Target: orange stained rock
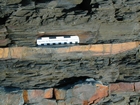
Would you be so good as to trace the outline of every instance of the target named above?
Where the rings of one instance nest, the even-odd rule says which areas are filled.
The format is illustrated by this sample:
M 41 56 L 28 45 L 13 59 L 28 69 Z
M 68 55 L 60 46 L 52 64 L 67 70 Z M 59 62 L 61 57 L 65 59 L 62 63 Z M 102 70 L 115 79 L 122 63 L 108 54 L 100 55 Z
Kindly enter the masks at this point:
M 137 46 L 140 45 L 140 42 L 136 42 Z
M 95 93 L 89 100 L 88 105 L 94 104 L 98 103 L 101 99 L 108 96 L 109 94 L 108 90 L 109 90 L 108 86 L 103 85 L 99 84 L 96 84 L 97 88 L 96 92 Z
M 138 45 L 138 43 L 136 42 L 129 42 L 125 43 L 117 44 L 112 44 L 111 53 L 114 54 L 120 53 L 126 51 L 130 50 L 137 47 Z
M 10 52 L 11 58 L 22 58 L 22 56 L 25 52 L 23 51 L 25 51 L 25 47 L 12 47 L 14 48 L 10 48 Z
M 111 52 L 111 48 L 112 44 L 103 44 L 103 52 L 106 53 L 110 54 Z
M 85 51 L 91 51 L 95 53 L 94 55 L 102 55 L 111 54 L 115 54 L 130 50 L 135 48 L 139 46 L 140 44 L 140 42 L 128 42 L 124 43 L 112 44 L 104 44 L 90 45 L 90 46 L 89 48 L 89 44 L 86 49 L 82 46 L 76 49 L 77 50 L 82 51 L 80 50 Z M 75 49 L 73 48 L 75 47 L 71 48 L 71 49 Z M 70 51 L 74 51 L 76 50 L 72 50 Z
M 9 48 L 0 48 L 0 56 L 1 60 L 2 58 L 5 59 L 9 57 Z
M 68 53 L 69 52 L 69 48 L 59 48 L 58 50 L 57 48 L 57 53 Z
M 111 54 L 115 54 L 130 50 L 135 48 L 139 46 L 140 42 L 126 42 L 128 43 L 112 44 L 105 44 L 89 45 L 83 45 L 61 48 L 39 48 L 35 47 L 37 48 L 25 47 L 18 47 L 4 48 L 0 48 L 0 59 L 15 58 L 22 59 L 20 58 L 27 59 L 34 59 L 32 58 L 36 59 L 36 55 L 42 54 L 55 53 L 63 53 L 80 52 L 89 52 L 94 56 L 107 55 Z
M 3 58 L 4 50 L 3 48 L 0 48 L 0 58 Z
M 28 95 L 28 91 L 27 90 L 23 90 L 23 95 L 24 103 L 28 103 L 29 102 Z
M 112 93 L 125 92 L 133 92 L 134 90 L 134 83 L 125 83 L 121 82 L 123 83 L 113 83 L 109 85 L 109 92 Z
M 53 88 L 49 88 L 51 89 L 46 89 L 44 94 L 44 98 L 51 99 L 49 98 L 53 98 Z
M 84 100 L 82 105 L 88 105 L 88 100 Z
M 4 51 L 3 58 L 9 58 L 9 48 L 5 48 Z
M 86 46 L 82 45 L 84 46 L 76 46 L 70 47 L 69 52 L 78 52 L 89 51 L 90 45 L 84 45 Z
M 132 49 L 138 46 L 138 43 L 136 42 L 128 42 L 126 43 L 122 43 L 122 47 L 123 51 L 131 50 Z
M 23 48 L 22 49 L 18 47 L 12 47 L 14 48 L 10 48 L 10 52 L 11 58 L 21 58 L 21 56 L 23 52 L 21 51 Z
M 61 89 L 54 89 L 54 93 L 56 100 L 64 100 L 65 99 L 66 91 Z
M 26 59 L 33 58 L 32 56 L 33 56 L 42 52 L 45 54 L 46 52 L 45 53 L 44 49 L 37 48 L 23 47 L 22 46 L 22 50 L 20 47 L 21 54 L 19 56 L 22 58 Z
M 111 49 L 111 54 L 115 54 L 119 53 L 123 50 L 121 45 L 123 44 L 112 44 Z
M 28 94 L 29 100 L 32 99 L 43 98 L 44 95 L 44 91 L 42 90 L 32 90 L 30 91 L 29 89 Z
M 98 53 L 103 53 L 104 49 L 103 48 L 103 44 L 99 44 L 95 45 L 91 45 L 90 49 L 88 50 L 90 51 Z

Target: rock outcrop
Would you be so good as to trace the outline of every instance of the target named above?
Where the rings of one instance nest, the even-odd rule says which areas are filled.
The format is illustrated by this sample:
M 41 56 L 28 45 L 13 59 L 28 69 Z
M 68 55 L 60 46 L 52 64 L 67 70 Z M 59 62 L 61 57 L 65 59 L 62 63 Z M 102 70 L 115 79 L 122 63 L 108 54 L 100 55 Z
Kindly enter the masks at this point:
M 6 26 L 9 33 L 9 37 L 12 41 L 11 46 L 35 46 L 35 41 L 37 34 L 37 32 L 42 31 L 46 32 L 46 34 L 60 34 L 65 35 L 70 33 L 75 35 L 76 34 L 81 34 L 87 37 L 88 35 L 91 36 L 87 39 L 89 40 L 84 39 L 84 43 L 114 43 L 130 41 L 135 41 L 140 39 L 139 34 L 140 29 L 139 16 L 139 1 L 135 0 L 131 1 L 125 0 L 121 0 L 117 1 L 113 0 L 105 0 L 107 1 L 102 0 L 98 1 L 94 0 L 58 0 L 40 0 L 42 1 L 37 0 L 33 1 L 33 0 L 9 0 L 5 1 L 1 1 L 0 3 L 1 7 L 0 12 L 1 10 L 0 18 L 1 24 L 5 25 Z M 75 34 L 74 31 L 78 31 Z
M 0 74 L 0 104 L 3 105 L 7 104 L 12 105 L 86 105 L 94 104 L 98 105 L 140 105 L 140 94 L 139 96 L 140 88 L 140 65 L 140 11 L 140 0 L 0 0 Z M 36 46 L 36 41 L 41 32 L 44 32 L 44 35 L 77 35 L 80 39 L 80 45 L 48 46 Z M 91 83 L 90 80 L 94 80 L 95 83 Z
M 30 60 L 44 60 L 48 61 L 54 59 L 58 60 L 62 59 L 71 58 L 75 58 L 79 59 L 87 57 L 88 58 L 92 57 L 93 56 L 100 56 L 113 55 L 125 52 L 131 50 L 135 49 L 136 48 L 140 45 L 140 42 L 126 42 L 128 43 L 111 44 L 105 44 L 87 45 L 66 45 L 58 46 L 60 45 L 53 47 L 55 46 L 48 46 L 41 48 L 43 47 L 16 47 L 4 48 L 0 48 L 0 59 L 13 59 Z M 46 58 L 47 56 L 47 60 Z
M 138 105 L 140 104 L 139 95 L 140 89 L 138 89 L 139 87 L 140 82 L 126 83 L 122 82 L 113 84 L 112 82 L 109 86 L 108 86 L 97 83 L 94 81 L 86 82 L 88 81 L 83 81 L 83 83 L 78 83 L 74 85 L 69 88 L 65 86 L 65 90 L 63 86 L 63 88 L 55 88 L 43 89 L 17 90 L 16 88 L 12 89 L 8 88 L 0 88 L 0 91 L 4 90 L 0 94 L 0 104 L 23 105 L 29 105 L 27 104 L 34 105 L 46 105 L 44 104 L 51 105 L 78 105 L 76 104 L 83 105 L 93 105 L 97 104 L 98 105 L 107 103 L 106 104 L 122 105 L 131 104 Z M 6 94 L 8 90 L 10 90 L 7 94 Z
M 53 87 L 61 85 L 65 85 L 68 82 L 74 79 L 86 78 L 88 77 L 93 78 L 97 80 L 101 80 L 104 84 L 107 84 L 111 82 L 122 81 L 126 81 L 126 82 L 130 81 L 132 82 L 139 81 L 139 61 L 140 59 L 139 54 L 140 56 L 139 49 L 139 42 L 128 42 L 130 43 L 114 44 L 110 44 L 112 45 L 106 44 L 97 45 L 83 46 L 77 46 L 62 48 L 29 48 L 25 47 L 1 48 L 0 50 L 1 54 L 0 58 L 1 58 L 0 62 L 1 70 L 0 82 L 2 86 L 10 86 L 24 88 L 42 88 Z

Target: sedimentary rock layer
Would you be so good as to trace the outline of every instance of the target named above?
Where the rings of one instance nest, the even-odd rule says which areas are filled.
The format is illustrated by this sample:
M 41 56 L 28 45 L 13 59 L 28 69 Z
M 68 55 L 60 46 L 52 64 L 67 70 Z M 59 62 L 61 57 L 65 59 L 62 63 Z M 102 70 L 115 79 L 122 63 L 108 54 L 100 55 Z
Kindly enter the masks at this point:
M 111 44 L 105 44 L 87 45 L 83 45 L 71 46 L 67 45 L 61 46 L 62 45 L 54 46 L 56 45 L 49 46 L 31 47 L 14 47 L 4 48 L 0 48 L 0 59 L 13 59 L 30 60 L 38 60 L 36 59 L 44 60 L 59 59 L 63 59 L 68 57 L 71 58 L 77 57 L 78 58 L 86 57 L 99 56 L 112 55 L 121 53 L 127 51 L 132 50 L 138 47 L 140 43 L 140 42 L 126 42 L 128 43 Z
M 42 31 L 46 32 L 48 34 L 63 34 L 61 35 L 69 34 L 80 35 L 78 36 L 84 35 L 87 39 L 82 38 L 82 42 L 87 43 L 114 43 L 132 41 L 140 40 L 139 33 L 140 30 L 139 19 L 140 14 L 139 1 L 135 0 L 132 1 L 122 0 L 117 1 L 113 0 L 105 0 L 107 1 L 102 0 L 98 1 L 94 0 L 62 0 L 49 0 L 45 0 L 41 1 L 37 0 L 24 0 L 26 1 L 20 0 L 15 1 L 11 0 L 6 1 L 1 1 L 0 4 L 0 24 L 5 26 L 9 34 L 10 35 L 6 36 L 12 40 L 10 46 L 35 46 L 35 41 L 37 34 L 37 32 Z
M 0 71 L 0 86 L 7 86 L 2 89 L 3 93 L 7 87 L 16 87 L 24 89 L 23 94 L 8 91 L 8 93 L 2 94 L 0 91 L 0 102 L 4 102 L 1 104 L 17 104 L 20 99 L 20 104 L 37 104 L 37 105 L 46 103 L 62 105 L 68 101 L 57 100 L 39 99 L 41 98 L 30 100 L 30 92 L 34 96 L 42 95 L 43 91 L 39 88 L 51 88 L 54 92 L 65 93 L 65 91 L 61 89 L 59 91 L 58 87 L 63 87 L 67 85 L 71 86 L 77 81 L 89 78 L 89 77 L 101 82 L 108 87 L 111 94 L 103 100 L 102 95 L 97 92 L 88 100 L 72 101 L 72 104 L 80 104 L 87 105 L 89 102 L 94 103 L 101 101 L 96 104 L 103 104 L 107 105 L 111 104 L 116 105 L 124 105 L 128 104 L 133 105 L 139 105 L 140 100 L 139 100 L 140 62 L 140 49 L 139 45 L 140 35 L 140 0 L 0 0 Z M 80 43 L 85 45 L 61 47 L 62 48 L 54 48 L 36 47 L 36 41 L 39 32 L 44 32 L 48 35 L 78 35 L 80 39 Z M 60 99 L 64 98 L 64 94 L 55 94 L 55 98 Z M 36 88 L 41 90 L 34 90 L 29 92 L 28 88 L 32 89 Z M 79 99 L 83 98 L 80 93 L 78 98 Z M 109 84 L 113 82 L 115 84 Z M 125 89 L 121 87 L 126 87 Z
M 83 77 L 85 78 L 90 77 L 100 80 L 104 83 L 107 84 L 110 82 L 123 81 L 139 81 L 139 63 L 140 57 L 138 42 L 129 42 L 129 44 L 127 43 L 107 45 L 108 46 L 102 45 L 82 46 L 66 48 L 56 48 L 27 48 L 23 47 L 19 48 L 5 48 L 1 50 L 3 56 L 0 57 L 6 60 L 1 59 L 0 68 L 1 71 L 0 82 L 2 86 L 11 86 L 23 88 L 39 88 L 52 87 L 66 84 L 70 82 L 75 78 L 79 79 Z M 106 55 L 105 51 L 113 51 L 111 52 L 107 52 L 107 54 Z M 106 50 L 103 48 L 107 48 Z
M 78 104 L 81 105 L 102 104 L 106 103 L 107 104 L 124 105 L 129 103 L 133 104 L 138 105 L 140 104 L 139 96 L 140 88 L 139 89 L 140 82 L 126 83 L 122 82 L 118 83 L 110 83 L 108 86 L 97 83 L 94 81 L 90 81 L 89 83 L 87 82 L 75 84 L 69 88 L 64 89 L 64 87 L 62 88 L 56 88 L 40 89 L 36 89 L 22 90 L 15 88 L 9 89 L 11 88 L 0 88 L 0 103 L 1 105 L 6 104 L 22 105 L 26 104 L 41 105 L 47 104 L 54 105 L 66 105 L 64 104 L 74 105 Z M 125 94 L 126 92 L 130 94 Z M 3 93 L 2 91 L 3 89 Z

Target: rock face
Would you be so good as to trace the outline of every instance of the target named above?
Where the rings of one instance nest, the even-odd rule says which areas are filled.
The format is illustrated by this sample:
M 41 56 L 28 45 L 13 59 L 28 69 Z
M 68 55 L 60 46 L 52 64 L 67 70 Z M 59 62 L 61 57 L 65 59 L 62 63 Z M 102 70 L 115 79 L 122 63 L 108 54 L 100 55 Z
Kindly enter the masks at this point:
M 16 90 L 16 88 L 12 89 L 8 88 L 0 88 L 0 104 L 21 105 L 65 105 L 96 105 L 94 104 L 98 105 L 106 103 L 107 104 L 122 105 L 131 104 L 138 105 L 140 104 L 139 95 L 139 90 L 135 90 L 135 88 L 138 88 L 138 85 L 135 84 L 140 84 L 140 82 L 130 83 L 126 83 L 122 82 L 113 84 L 111 83 L 109 86 L 103 85 L 92 80 L 91 82 L 83 81 L 83 83 L 80 83 L 78 82 L 69 88 L 68 87 L 70 86 L 64 86 L 63 88 L 56 88 L 42 89 L 38 89 L 32 90 L 34 89 L 26 90 Z M 11 90 L 8 92 L 4 90 L 6 90 Z
M 139 46 L 132 48 L 133 42 L 132 45 L 128 42 L 129 47 L 123 47 L 121 46 L 124 45 L 128 45 L 126 44 L 120 44 L 121 48 L 125 48 L 120 50 L 120 49 L 117 44 L 114 50 L 113 48 L 114 53 L 99 52 L 99 50 L 100 52 L 102 47 L 100 45 L 96 45 L 96 47 L 93 47 L 93 51 L 91 50 L 86 50 L 86 47 L 80 47 L 82 46 L 76 47 L 71 47 L 69 51 L 67 48 L 32 48 L 26 48 L 22 47 L 16 48 L 5 48 L 1 49 L 1 54 L 0 58 L 3 59 L 0 64 L 1 70 L 0 82 L 2 86 L 10 86 L 24 88 L 42 88 L 53 87 L 61 85 L 64 85 L 75 79 L 78 79 L 90 77 L 101 81 L 105 84 L 109 84 L 110 82 L 123 81 L 128 82 L 132 82 L 139 81 L 139 61 L 140 59 Z M 126 48 L 130 49 L 126 51 Z M 116 54 L 115 51 L 119 51 Z M 92 49 L 92 45 L 90 48 Z M 106 49 L 110 49 L 108 48 L 106 47 Z M 96 50 L 95 48 L 97 48 L 97 52 Z M 113 43 L 112 46 L 114 46 Z
M 27 104 L 36 105 L 88 105 L 92 104 L 103 105 L 139 105 L 140 103 L 139 97 L 140 87 L 140 45 L 140 9 L 140 0 L 0 0 L 0 75 L 0 97 L 0 104 L 3 105 L 7 104 L 12 105 L 29 105 Z M 37 37 L 40 36 L 40 32 L 44 32 L 44 35 L 77 35 L 80 39 L 80 44 L 78 45 L 55 47 L 40 47 L 36 46 Z M 86 85 L 84 81 L 90 79 L 88 78 L 94 79 L 95 84 L 91 83 Z M 11 91 L 14 86 L 20 90 L 15 89 Z
M 87 45 L 69 45 L 53 47 L 54 46 L 46 46 L 46 48 L 38 47 L 16 47 L 4 48 L 0 48 L 0 59 L 14 59 L 31 60 L 36 60 L 41 59 L 39 60 L 44 60 L 48 61 L 53 59 L 58 60 L 66 59 L 68 58 L 72 58 L 81 59 L 87 57 L 85 58 L 89 58 L 93 56 L 102 56 L 113 55 L 121 53 L 132 50 L 138 47 L 139 47 L 140 42 L 136 41 L 138 42 L 131 42 L 116 44 L 105 44 Z M 47 60 L 46 58 L 47 56 Z
M 42 31 L 46 32 L 46 34 L 60 34 L 65 35 L 70 33 L 71 34 L 77 35 L 78 34 L 82 35 L 86 36 L 90 35 L 90 37 L 89 38 L 84 40 L 84 43 L 114 43 L 130 41 L 135 40 L 139 40 L 139 32 L 140 28 L 139 19 L 139 1 L 137 0 L 130 1 L 126 0 L 121 0 L 117 1 L 113 0 L 105 0 L 107 1 L 102 0 L 98 1 L 94 0 L 58 0 L 9 0 L 5 1 L 1 1 L 0 4 L 1 5 L 0 10 L 1 11 L 0 16 L 1 24 L 4 24 L 7 28 L 10 35 L 8 36 L 12 41 L 11 45 L 9 46 L 35 46 L 35 41 L 37 32 Z M 78 31 L 78 33 L 73 32 Z

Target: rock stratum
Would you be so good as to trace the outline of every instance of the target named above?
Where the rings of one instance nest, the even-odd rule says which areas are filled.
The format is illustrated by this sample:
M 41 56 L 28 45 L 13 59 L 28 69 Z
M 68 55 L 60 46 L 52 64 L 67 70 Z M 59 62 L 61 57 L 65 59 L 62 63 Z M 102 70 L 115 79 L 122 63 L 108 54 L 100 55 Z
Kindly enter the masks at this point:
M 97 80 L 101 80 L 103 83 L 107 83 L 107 84 L 111 82 L 121 81 L 132 82 L 139 81 L 139 46 L 139 42 L 127 42 L 129 43 L 113 44 L 90 45 L 80 46 L 76 46 L 65 48 L 34 48 L 20 47 L 2 48 L 1 47 L 0 52 L 2 56 L 0 56 L 1 60 L 1 76 L 0 80 L 2 86 L 10 86 L 22 88 L 48 88 L 66 84 L 71 81 L 71 79 L 78 78 L 80 79 L 81 77 L 86 78 L 93 78 Z
M 140 105 L 140 100 L 140 47 L 140 0 L 0 0 L 0 74 L 0 104 L 3 105 L 93 105 Z M 80 45 L 52 46 L 36 46 L 36 39 L 41 35 L 78 35 L 80 39 Z M 40 33 L 44 31 L 44 34 Z
M 126 42 L 128 43 L 112 44 L 103 44 L 91 45 L 75 46 L 60 48 L 55 48 L 21 47 L 17 47 L 1 48 L 0 52 L 2 56 L 0 56 L 0 62 L 1 77 L 0 75 L 1 91 L 0 96 L 3 104 L 23 105 L 29 105 L 27 104 L 36 105 L 45 105 L 43 104 L 52 105 L 74 105 L 78 104 L 82 105 L 101 104 L 107 103 L 119 105 L 120 104 L 122 105 L 131 103 L 134 104 L 139 105 L 140 78 L 139 77 L 140 51 L 139 42 Z
M 109 43 L 117 43 L 122 42 L 135 41 L 139 40 L 139 29 L 140 31 L 139 19 L 140 13 L 139 0 L 118 0 L 120 1 L 112 0 L 105 0 L 107 1 L 102 0 L 98 1 L 94 0 L 52 0 L 19 0 L 13 1 L 15 0 L 9 0 L 5 1 L 1 0 L 0 3 L 0 24 L 5 26 L 8 31 L 9 35 L 6 37 L 11 39 L 11 44 L 8 46 L 35 46 L 35 42 L 38 32 L 46 32 L 46 34 L 63 35 L 71 34 L 74 35 L 78 35 L 81 39 L 82 43 Z

